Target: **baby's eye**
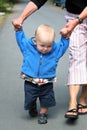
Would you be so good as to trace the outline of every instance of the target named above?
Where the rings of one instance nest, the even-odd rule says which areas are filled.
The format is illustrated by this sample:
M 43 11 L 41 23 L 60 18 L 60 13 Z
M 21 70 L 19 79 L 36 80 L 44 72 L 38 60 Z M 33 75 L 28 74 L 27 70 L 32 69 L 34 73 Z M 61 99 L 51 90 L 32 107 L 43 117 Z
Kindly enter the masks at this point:
M 43 47 L 45 47 L 45 45 L 40 45 Z
M 51 46 L 51 45 L 47 47 L 49 48 L 53 46 Z

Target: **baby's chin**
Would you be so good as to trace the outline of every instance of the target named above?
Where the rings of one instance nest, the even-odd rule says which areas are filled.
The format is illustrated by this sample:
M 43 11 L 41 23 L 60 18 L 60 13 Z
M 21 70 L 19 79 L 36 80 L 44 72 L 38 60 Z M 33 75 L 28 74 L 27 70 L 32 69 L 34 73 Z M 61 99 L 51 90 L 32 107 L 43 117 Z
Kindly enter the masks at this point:
M 46 52 L 43 51 L 40 53 L 45 54 L 50 53 L 48 51 Z

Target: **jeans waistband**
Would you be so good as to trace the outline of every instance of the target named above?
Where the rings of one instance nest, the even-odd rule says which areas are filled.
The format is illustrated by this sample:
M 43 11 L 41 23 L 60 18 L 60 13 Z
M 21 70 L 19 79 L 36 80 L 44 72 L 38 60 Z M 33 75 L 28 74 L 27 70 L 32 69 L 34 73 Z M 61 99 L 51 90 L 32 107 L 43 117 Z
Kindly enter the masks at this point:
M 35 84 L 41 85 L 49 83 L 56 82 L 56 78 L 45 78 L 47 79 L 36 78 L 30 77 L 26 75 L 23 73 L 22 74 L 21 72 L 20 77 L 26 81 L 27 81 L 31 82 Z

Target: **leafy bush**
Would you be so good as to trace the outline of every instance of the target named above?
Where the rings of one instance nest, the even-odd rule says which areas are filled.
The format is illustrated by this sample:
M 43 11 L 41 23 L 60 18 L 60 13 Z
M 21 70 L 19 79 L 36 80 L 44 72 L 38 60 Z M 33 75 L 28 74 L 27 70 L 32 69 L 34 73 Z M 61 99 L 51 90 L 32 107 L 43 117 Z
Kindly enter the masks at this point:
M 10 12 L 14 2 L 15 3 L 18 1 L 16 0 L 0 0 L 0 12 Z
M 0 0 L 0 3 L 15 3 L 19 0 Z

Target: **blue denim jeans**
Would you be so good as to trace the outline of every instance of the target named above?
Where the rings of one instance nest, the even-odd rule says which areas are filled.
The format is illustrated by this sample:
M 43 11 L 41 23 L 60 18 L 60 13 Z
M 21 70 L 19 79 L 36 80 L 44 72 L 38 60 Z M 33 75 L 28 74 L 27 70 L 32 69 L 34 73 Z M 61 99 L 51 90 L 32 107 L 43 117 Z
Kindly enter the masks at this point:
M 37 84 L 30 83 L 32 82 L 25 81 L 24 86 L 25 95 L 25 99 L 24 106 L 25 110 L 29 110 L 33 105 L 33 103 L 34 105 L 37 99 L 38 98 L 39 98 L 40 104 L 40 106 L 46 108 L 51 107 L 56 105 L 55 100 L 55 98 L 53 88 L 53 83 L 49 83 L 42 85 L 38 86 Z

